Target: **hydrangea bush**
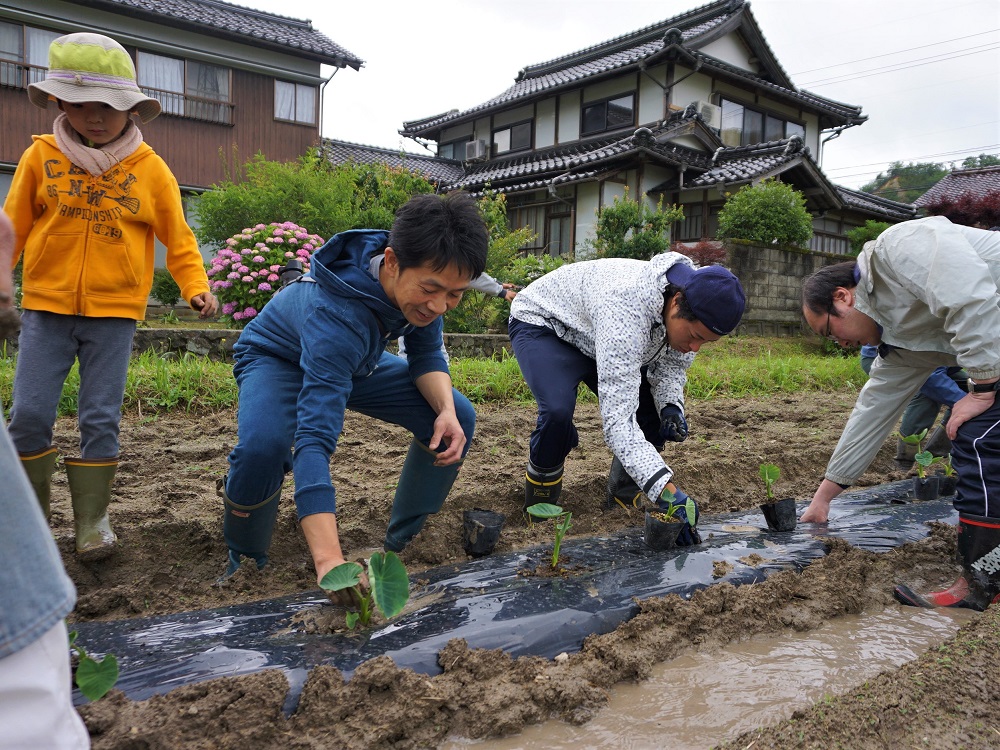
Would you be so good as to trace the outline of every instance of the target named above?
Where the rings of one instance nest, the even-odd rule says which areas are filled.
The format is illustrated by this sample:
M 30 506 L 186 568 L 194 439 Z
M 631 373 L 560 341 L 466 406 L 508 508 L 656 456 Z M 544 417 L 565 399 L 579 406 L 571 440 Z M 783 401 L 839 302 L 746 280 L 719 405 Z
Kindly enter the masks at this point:
M 212 290 L 221 302 L 221 314 L 241 327 L 255 317 L 280 287 L 280 270 L 290 260 L 298 258 L 308 272 L 312 253 L 325 242 L 322 238 L 291 222 L 273 223 L 245 229 L 230 238 L 209 265 L 208 274 Z

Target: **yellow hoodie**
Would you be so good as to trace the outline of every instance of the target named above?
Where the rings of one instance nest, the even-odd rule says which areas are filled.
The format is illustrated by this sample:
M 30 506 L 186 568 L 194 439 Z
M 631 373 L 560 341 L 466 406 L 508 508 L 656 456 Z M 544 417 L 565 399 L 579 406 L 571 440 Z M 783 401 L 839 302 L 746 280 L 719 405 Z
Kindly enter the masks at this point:
M 71 163 L 56 146 L 54 135 L 33 136 L 33 143 L 20 158 L 4 207 L 16 230 L 14 264 L 23 253 L 22 308 L 71 315 L 143 319 L 154 272 L 154 234 L 167 248 L 166 265 L 187 301 L 210 289 L 202 257 L 193 234 L 184 217 L 178 184 L 164 161 L 146 143 L 98 178 Z

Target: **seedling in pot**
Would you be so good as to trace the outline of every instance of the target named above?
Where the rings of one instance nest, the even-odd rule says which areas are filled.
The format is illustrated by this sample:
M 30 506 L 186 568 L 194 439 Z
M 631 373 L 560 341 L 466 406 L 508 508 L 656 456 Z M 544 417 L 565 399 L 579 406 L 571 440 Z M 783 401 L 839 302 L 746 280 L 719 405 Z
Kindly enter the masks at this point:
M 556 570 L 562 540 L 570 527 L 572 512 L 563 510 L 560 506 L 547 503 L 540 503 L 529 506 L 526 511 L 529 515 L 541 519 L 556 519 L 555 528 L 555 538 L 551 563 L 551 568 Z
M 760 465 L 759 472 L 761 479 L 764 481 L 766 498 L 769 503 L 774 501 L 773 487 L 780 476 L 780 471 L 779 467 L 773 464 L 765 463 Z
M 669 503 L 668 507 L 663 507 L 658 505 L 649 511 L 654 515 L 658 517 L 662 520 L 674 522 L 682 522 L 686 519 L 690 526 L 694 527 L 696 523 L 696 507 L 694 502 L 689 496 L 683 504 L 678 503 L 675 495 L 665 488 L 661 494 L 661 498 Z M 682 509 L 686 518 L 681 518 L 679 515 Z
M 918 477 L 923 480 L 928 476 L 930 467 L 943 459 L 934 456 L 930 451 L 921 451 L 914 456 Z
M 945 477 L 954 477 L 958 474 L 952 465 L 952 455 L 949 453 L 946 457 L 939 459 L 942 465 L 943 472 Z
M 382 553 L 374 553 L 368 561 L 368 579 L 371 587 L 369 591 L 361 585 L 363 569 L 359 563 L 345 562 L 329 571 L 320 582 L 321 589 L 332 592 L 350 589 L 358 607 L 357 611 L 348 612 L 346 616 L 347 627 L 353 629 L 359 622 L 362 627 L 368 626 L 376 608 L 387 620 L 399 614 L 405 606 L 409 596 L 409 581 L 405 565 L 393 551 Z
M 118 680 L 119 670 L 116 657 L 112 654 L 107 654 L 102 660 L 97 660 L 88 655 L 82 646 L 76 645 L 77 631 L 73 631 L 69 633 L 70 647 L 77 653 L 78 661 L 74 676 L 75 682 L 81 693 L 90 701 L 96 701 L 108 693 Z

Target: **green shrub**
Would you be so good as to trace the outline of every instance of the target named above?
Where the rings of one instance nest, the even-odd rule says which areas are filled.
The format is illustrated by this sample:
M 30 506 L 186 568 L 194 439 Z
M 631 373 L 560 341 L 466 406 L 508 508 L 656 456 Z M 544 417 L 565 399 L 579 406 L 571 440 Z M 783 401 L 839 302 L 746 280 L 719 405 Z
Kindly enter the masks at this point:
M 594 240 L 588 244 L 594 251 L 596 257 L 606 258 L 611 257 L 647 260 L 670 249 L 669 229 L 671 224 L 684 218 L 682 209 L 678 206 L 664 207 L 662 197 L 655 208 L 650 207 L 644 197 L 637 201 L 630 200 L 627 188 L 624 196 L 615 197 L 611 205 L 606 206 L 599 210 Z
M 181 298 L 181 293 L 177 284 L 167 269 L 155 269 L 151 291 L 152 296 L 164 306 L 174 306 Z
M 874 240 L 883 232 L 891 226 L 890 223 L 871 220 L 867 220 L 864 226 L 848 230 L 847 234 L 850 244 L 850 248 L 851 254 L 856 255 L 861 252 L 866 242 Z
M 805 197 L 790 186 L 775 179 L 768 179 L 757 185 L 745 185 L 735 194 L 729 196 L 719 215 L 718 238 L 737 239 L 766 244 L 792 245 L 805 247 L 812 236 L 812 218 L 806 208 Z

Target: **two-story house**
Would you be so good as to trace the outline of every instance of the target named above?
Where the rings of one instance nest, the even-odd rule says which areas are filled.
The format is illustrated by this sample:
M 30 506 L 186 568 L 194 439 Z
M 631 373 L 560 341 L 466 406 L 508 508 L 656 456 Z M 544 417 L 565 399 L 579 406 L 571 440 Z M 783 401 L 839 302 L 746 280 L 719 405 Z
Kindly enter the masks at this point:
M 232 169 L 259 152 L 273 160 L 290 162 L 320 141 L 322 101 L 333 74 L 345 68 L 360 69 L 364 62 L 313 27 L 311 22 L 265 13 L 216 0 L 0 0 L 0 102 L 4 131 L 0 141 L 0 202 L 6 196 L 17 161 L 34 134 L 52 132 L 55 104 L 45 112 L 28 103 L 26 85 L 45 78 L 49 43 L 58 36 L 75 32 L 97 32 L 113 37 L 132 54 L 140 87 L 162 103 L 162 116 L 142 126 L 143 138 L 166 160 L 187 197 L 233 175 Z
M 498 190 L 507 195 L 512 227 L 530 226 L 537 235 L 532 251 L 558 254 L 572 251 L 593 234 L 597 211 L 628 189 L 631 195 L 683 205 L 686 218 L 676 226 L 672 238 L 688 242 L 715 235 L 718 214 L 729 192 L 774 176 L 803 192 L 814 219 L 813 250 L 846 252 L 846 232 L 870 219 L 893 223 L 914 217 L 914 207 L 831 184 L 818 163 L 825 142 L 867 121 L 860 108 L 798 89 L 773 54 L 745 0 L 720 0 L 583 50 L 521 70 L 511 88 L 477 106 L 404 123 L 399 133 L 435 150 L 439 161 L 432 174 L 422 159 L 409 159 L 411 167 L 423 166 L 445 189 Z M 361 147 L 332 142 L 334 153 L 361 161 L 380 156 Z

